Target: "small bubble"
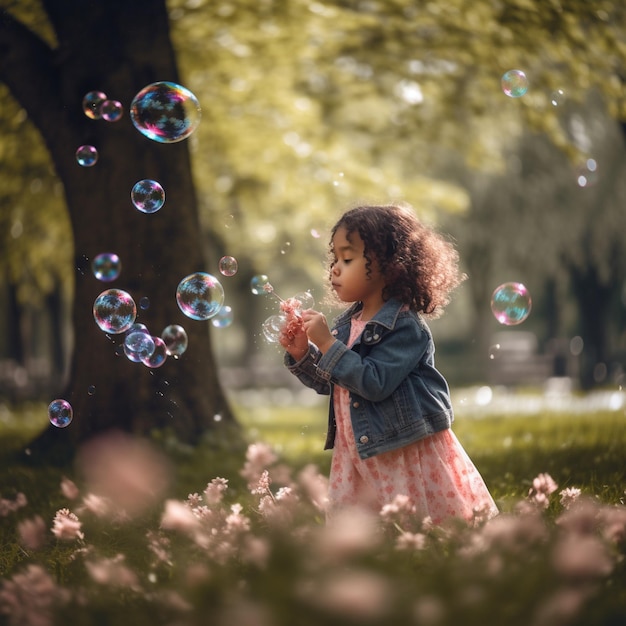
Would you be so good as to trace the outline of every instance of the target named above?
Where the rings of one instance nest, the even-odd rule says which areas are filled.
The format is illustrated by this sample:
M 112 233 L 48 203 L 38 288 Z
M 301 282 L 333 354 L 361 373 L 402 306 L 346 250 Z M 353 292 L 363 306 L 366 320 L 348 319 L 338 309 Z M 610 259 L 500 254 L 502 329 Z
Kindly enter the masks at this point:
M 87 93 L 83 98 L 82 105 L 84 114 L 91 119 L 100 119 L 102 115 L 101 110 L 102 105 L 107 99 L 105 92 L 95 90 Z
M 491 360 L 495 360 L 500 354 L 500 348 L 501 348 L 500 344 L 493 344 L 489 349 L 489 359 Z
M 147 310 L 150 306 L 150 301 L 148 297 L 145 296 L 139 299 L 139 307 L 143 310 Z
M 224 301 L 224 291 L 222 286 L 218 280 L 210 274 L 202 272 L 199 272 L 189 275 L 179 282 L 176 294 L 177 303 L 182 312 L 188 317 L 195 320 L 206 320 L 216 315 L 222 306 Z
M 521 70 L 514 69 L 506 72 L 501 79 L 501 86 L 504 93 L 508 96 L 514 98 L 521 97 L 527 92 L 529 83 L 525 73 Z
M 164 341 L 159 337 L 151 337 L 155 347 L 151 355 L 141 360 L 143 364 L 152 369 L 160 367 L 164 364 L 167 358 L 167 349 Z
M 267 290 L 264 289 L 265 285 L 269 283 L 269 279 L 267 275 L 263 274 L 260 274 L 253 277 L 250 282 L 250 286 L 251 292 L 255 295 L 264 295 L 268 293 Z
M 507 326 L 520 324 L 527 318 L 530 313 L 532 304 L 530 295 L 523 283 L 509 282 L 501 285 L 494 290 L 491 300 L 491 308 L 494 315 L 500 323 Z
M 165 343 L 168 354 L 176 358 L 181 355 L 186 351 L 188 344 L 188 337 L 186 331 L 182 326 L 173 324 L 175 325 L 168 325 L 162 332 L 161 337 Z
M 121 261 L 118 255 L 114 253 L 103 253 L 96 255 L 91 263 L 93 275 L 99 280 L 103 282 L 110 282 L 118 278 L 121 272 Z
M 217 328 L 224 328 L 228 327 L 232 324 L 233 320 L 233 314 L 231 306 L 223 305 L 218 312 L 211 320 L 212 325 Z
M 219 262 L 219 270 L 221 274 L 227 277 L 233 276 L 237 273 L 238 269 L 238 263 L 235 257 L 229 256 L 223 256 Z
M 73 410 L 71 404 L 63 399 L 56 399 L 51 402 L 48 407 L 48 415 L 50 423 L 54 426 L 60 428 L 65 428 L 70 424 L 73 418 Z
M 76 159 L 78 164 L 83 167 L 91 167 L 95 165 L 98 159 L 98 154 L 97 150 L 94 146 L 88 145 L 81 145 L 76 151 Z
M 98 326 L 105 332 L 113 334 L 119 334 L 128 330 L 135 321 L 137 311 L 135 302 L 127 292 L 117 289 L 110 289 L 103 292 L 96 298 L 93 308 L 93 316 Z
M 119 101 L 106 99 L 102 104 L 100 108 L 101 118 L 108 122 L 115 122 L 122 118 L 123 112 L 123 106 Z
M 555 107 L 560 106 L 564 103 L 565 99 L 565 93 L 563 89 L 558 89 L 551 93 L 551 104 Z
M 87 389 L 87 392 L 89 396 L 91 396 L 95 395 L 96 391 L 96 389 L 95 385 L 89 385 Z
M 165 193 L 163 187 L 156 181 L 147 179 L 136 182 L 131 191 L 131 200 L 134 206 L 141 212 L 149 214 L 154 213 L 161 209 L 165 201 Z

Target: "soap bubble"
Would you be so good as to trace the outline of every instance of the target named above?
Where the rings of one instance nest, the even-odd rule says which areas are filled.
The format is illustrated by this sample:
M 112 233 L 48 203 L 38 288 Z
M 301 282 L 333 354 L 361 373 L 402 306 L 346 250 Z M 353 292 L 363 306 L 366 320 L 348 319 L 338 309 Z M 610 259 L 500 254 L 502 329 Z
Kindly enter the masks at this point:
M 101 116 L 105 121 L 112 122 L 116 122 L 122 117 L 123 113 L 123 106 L 119 101 L 115 100 L 111 100 L 107 99 L 101 104 L 100 111 Z
M 577 167 L 577 184 L 581 187 L 586 187 L 591 186 L 597 182 L 598 175 L 597 168 L 597 163 L 595 159 L 589 158 L 582 164 Z
M 560 89 L 556 89 L 551 95 L 551 102 L 552 106 L 556 107 L 561 105 L 565 102 L 566 98 L 564 90 Z
M 96 391 L 96 386 L 94 385 L 89 385 L 87 389 L 87 392 L 89 396 L 91 396 L 95 395 Z
M 295 295 L 293 298 L 298 301 L 301 305 L 300 309 L 304 310 L 312 308 L 314 305 L 314 299 L 310 291 L 304 291 L 306 292 L 301 292 Z
M 491 308 L 494 315 L 501 324 L 509 326 L 522 323 L 528 316 L 531 310 L 531 298 L 527 289 L 523 284 L 515 282 L 508 282 L 501 285 L 494 290 L 491 300 Z
M 175 358 L 181 355 L 186 351 L 188 344 L 188 337 L 184 328 L 179 325 L 173 324 L 168 326 L 162 331 L 161 338 L 165 343 L 168 354 L 175 357 Z
M 70 424 L 73 418 L 73 409 L 69 402 L 63 399 L 55 399 L 48 405 L 48 415 L 50 423 L 54 426 L 60 428 L 65 428 Z
M 146 213 L 153 213 L 159 210 L 163 205 L 165 201 L 165 193 L 163 187 L 156 181 L 148 179 L 144 179 L 137 182 L 133 187 L 131 191 L 131 199 L 134 206 L 140 211 Z
M 92 261 L 92 270 L 95 277 L 102 282 L 111 282 L 119 277 L 121 270 L 121 261 L 116 253 L 100 253 Z
M 287 320 L 285 315 L 281 314 L 275 314 L 266 319 L 262 326 L 262 331 L 265 338 L 269 343 L 277 343 L 283 328 Z
M 233 314 L 231 306 L 222 306 L 216 315 L 211 320 L 213 326 L 217 328 L 225 328 L 231 325 L 233 321 Z
M 210 318 L 218 313 L 223 304 L 224 298 L 224 291 L 222 286 L 218 280 L 212 275 L 204 272 L 199 272 L 189 275 L 181 280 L 177 288 L 176 297 L 179 307 L 184 314 L 188 317 L 195 320 L 205 320 Z
M 147 310 L 150 306 L 150 301 L 148 297 L 144 296 L 145 297 L 140 298 L 139 303 L 140 308 L 143 310 Z
M 85 167 L 90 167 L 96 164 L 98 158 L 98 154 L 97 150 L 94 146 L 88 145 L 81 145 L 77 150 L 75 154 L 77 162 L 80 166 Z
M 269 292 L 265 289 L 264 290 L 265 285 L 269 283 L 269 279 L 267 275 L 260 274 L 255 276 L 251 279 L 250 286 L 251 292 L 255 295 L 263 295 Z
M 232 276 L 236 274 L 238 269 L 238 262 L 234 257 L 230 256 L 223 256 L 219 262 L 219 270 L 221 274 L 228 277 Z
M 128 356 L 132 355 L 131 360 L 136 361 L 142 360 L 151 356 L 155 349 L 155 343 L 153 339 L 145 326 L 141 324 L 134 324 L 127 332 L 124 341 L 125 354 Z
M 100 119 L 102 115 L 101 112 L 101 106 L 107 99 L 107 95 L 103 92 L 95 90 L 87 93 L 84 97 L 82 103 L 83 111 L 86 116 L 92 119 Z
M 489 351 L 489 358 L 490 360 L 494 360 L 500 356 L 501 352 L 501 344 L 497 343 L 490 346 Z
M 167 350 L 165 342 L 159 337 L 154 336 L 152 339 L 154 343 L 154 350 L 150 356 L 142 359 L 142 363 L 148 367 L 154 369 L 160 367 L 165 363 L 167 356 Z
M 501 86 L 504 93 L 508 96 L 514 98 L 521 97 L 527 92 L 529 84 L 525 73 L 520 70 L 515 69 L 505 72 L 501 79 Z
M 94 302 L 93 311 L 94 318 L 98 326 L 105 332 L 113 334 L 118 334 L 126 332 L 132 325 L 135 321 L 137 311 L 135 302 L 131 296 L 125 291 L 117 289 L 110 289 L 101 293 Z
M 184 87 L 172 82 L 163 81 L 151 84 L 139 91 L 131 102 L 130 113 L 133 125 L 146 137 L 160 143 L 172 143 L 184 140 L 195 130 L 200 121 L 201 111 L 199 103 L 195 95 Z

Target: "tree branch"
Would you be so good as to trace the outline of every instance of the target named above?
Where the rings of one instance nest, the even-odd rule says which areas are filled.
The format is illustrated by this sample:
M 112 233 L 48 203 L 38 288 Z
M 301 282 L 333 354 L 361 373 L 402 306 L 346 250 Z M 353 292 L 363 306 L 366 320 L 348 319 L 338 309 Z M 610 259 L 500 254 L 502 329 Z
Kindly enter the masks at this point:
M 59 86 L 59 72 L 54 62 L 55 52 L 47 43 L 3 8 L 0 12 L 0 81 L 6 84 L 14 97 L 26 111 L 28 116 L 39 129 L 44 137 L 52 130 L 51 125 L 58 122 L 58 117 L 51 115 L 51 111 L 61 112 L 62 102 Z

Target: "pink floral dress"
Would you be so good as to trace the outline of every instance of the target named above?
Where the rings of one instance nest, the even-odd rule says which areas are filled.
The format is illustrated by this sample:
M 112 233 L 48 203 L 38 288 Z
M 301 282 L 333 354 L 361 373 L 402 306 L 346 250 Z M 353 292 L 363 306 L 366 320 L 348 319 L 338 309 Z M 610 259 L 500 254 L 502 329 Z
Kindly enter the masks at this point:
M 356 449 L 349 411 L 349 391 L 336 385 L 334 391 L 334 403 L 337 428 L 333 451 L 329 481 L 329 498 L 331 511 L 347 505 L 365 506 L 379 512 L 383 505 L 392 503 L 396 495 L 409 496 L 420 518 L 430 517 L 434 523 L 440 523 L 447 518 L 454 517 L 472 521 L 479 511 L 481 517 L 491 517 L 499 512 L 480 474 L 451 429 L 445 430 L 401 448 L 376 455 L 367 459 L 360 459 Z M 352 345 L 363 330 L 366 322 L 352 318 L 350 336 L 348 345 Z

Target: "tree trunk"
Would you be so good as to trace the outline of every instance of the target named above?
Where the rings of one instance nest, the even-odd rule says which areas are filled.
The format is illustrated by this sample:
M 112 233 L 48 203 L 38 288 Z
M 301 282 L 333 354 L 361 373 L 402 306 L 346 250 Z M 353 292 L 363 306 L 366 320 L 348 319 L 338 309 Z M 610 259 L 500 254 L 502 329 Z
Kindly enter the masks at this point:
M 179 281 L 191 272 L 208 271 L 203 258 L 195 192 L 192 181 L 188 141 L 162 145 L 143 136 L 132 125 L 128 108 L 135 94 L 146 85 L 163 80 L 180 83 L 169 33 L 168 16 L 164 0 L 111 0 L 107 2 L 78 0 L 44 0 L 43 4 L 56 34 L 59 46 L 52 48 L 5 13 L 0 18 L 0 76 L 41 132 L 63 185 L 72 225 L 77 268 L 73 309 L 74 348 L 69 384 L 63 395 L 74 407 L 74 421 L 65 429 L 48 428 L 31 449 L 32 453 L 57 445 L 71 449 L 94 434 L 113 428 L 144 434 L 154 429 L 171 428 L 180 440 L 194 444 L 202 433 L 216 425 L 234 421 L 220 385 L 210 343 L 209 322 L 194 321 L 182 315 L 174 297 Z M 120 335 L 106 336 L 95 323 L 91 310 L 99 293 L 113 286 L 129 292 L 138 304 L 140 298 L 149 298 L 150 306 L 146 310 L 138 309 L 137 322 L 145 323 L 152 335 L 160 335 L 165 325 L 180 324 L 187 330 L 190 347 L 178 360 L 168 358 L 163 366 L 155 370 L 115 354 L 124 337 Z M 149 178 L 159 181 L 166 193 L 166 204 L 157 213 L 145 214 L 134 209 L 129 194 L 136 181 Z M 82 98 L 95 89 L 124 104 L 124 115 L 117 123 L 90 119 L 82 112 Z M 100 283 L 89 270 L 89 262 L 101 252 L 115 252 L 122 260 L 122 273 L 114 283 Z M 83 143 L 96 146 L 100 158 L 94 167 L 79 167 L 74 152 Z

